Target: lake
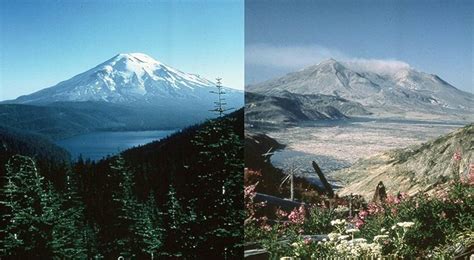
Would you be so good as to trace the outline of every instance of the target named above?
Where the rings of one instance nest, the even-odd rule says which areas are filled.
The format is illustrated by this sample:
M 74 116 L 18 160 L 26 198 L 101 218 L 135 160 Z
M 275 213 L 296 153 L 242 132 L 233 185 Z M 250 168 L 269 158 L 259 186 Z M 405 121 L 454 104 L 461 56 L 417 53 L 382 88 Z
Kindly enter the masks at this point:
M 113 155 L 130 148 L 165 138 L 178 130 L 153 130 L 151 131 L 137 131 L 95 132 L 76 136 L 58 141 L 55 143 L 69 151 L 74 159 L 77 159 L 81 154 L 84 159 L 98 160 L 108 155 Z

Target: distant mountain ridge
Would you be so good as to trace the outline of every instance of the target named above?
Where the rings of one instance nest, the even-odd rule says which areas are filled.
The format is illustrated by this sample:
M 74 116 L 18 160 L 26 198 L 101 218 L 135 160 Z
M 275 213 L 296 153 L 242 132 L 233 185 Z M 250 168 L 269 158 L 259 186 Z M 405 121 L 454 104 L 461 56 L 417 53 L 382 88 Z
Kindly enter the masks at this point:
M 53 164 L 64 164 L 70 162 L 70 154 L 64 149 L 56 145 L 49 139 L 41 135 L 4 126 L 0 126 L 0 176 L 5 176 L 5 166 L 7 162 L 12 156 L 17 154 L 29 156 L 38 160 L 46 161 Z
M 350 115 L 365 115 L 370 114 L 362 105 L 338 97 L 326 95 L 308 95 L 296 94 L 285 91 L 269 95 L 247 92 L 245 93 L 246 103 L 245 108 L 246 122 L 252 124 L 279 124 L 283 123 L 288 124 L 296 124 L 300 122 L 320 120 L 345 119 Z
M 397 113 L 410 113 L 415 111 L 429 114 L 433 112 L 445 114 L 464 115 L 472 114 L 474 110 L 474 94 L 461 91 L 435 75 L 417 71 L 410 67 L 404 67 L 394 70 L 390 73 L 382 73 L 378 71 L 367 69 L 356 69 L 348 63 L 341 62 L 331 59 L 279 78 L 248 86 L 247 91 L 271 95 L 284 91 L 302 95 L 315 94 L 332 95 L 362 104 L 372 112 Z
M 139 53 L 131 53 L 127 54 L 119 54 L 101 64 L 56 85 L 28 95 L 22 96 L 14 100 L 8 101 L 8 103 L 30 104 L 45 104 L 57 102 L 99 101 L 126 104 L 168 105 L 174 102 L 185 102 L 190 101 L 208 104 L 215 100 L 209 92 L 215 88 L 216 84 L 197 75 L 186 73 L 160 62 L 145 54 Z M 237 98 L 242 98 L 241 91 L 226 88 L 229 103 L 235 103 Z

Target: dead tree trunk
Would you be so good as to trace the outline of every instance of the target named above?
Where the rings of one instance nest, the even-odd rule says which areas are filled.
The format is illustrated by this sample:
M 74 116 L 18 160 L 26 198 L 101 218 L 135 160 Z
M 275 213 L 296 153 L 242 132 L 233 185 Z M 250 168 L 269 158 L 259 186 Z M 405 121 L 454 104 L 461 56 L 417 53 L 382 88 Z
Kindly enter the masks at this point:
M 384 203 L 386 198 L 387 198 L 386 189 L 382 181 L 380 181 L 377 186 L 372 200 L 373 202 L 381 204 L 382 203 Z
M 314 169 L 322 183 L 324 187 L 326 192 L 327 192 L 329 197 L 332 198 L 334 197 L 334 192 L 331 185 L 329 183 L 319 167 L 315 161 L 312 161 L 312 165 Z
M 290 186 L 291 184 L 290 189 L 290 197 L 291 201 L 294 201 L 294 173 L 291 173 L 290 179 L 291 183 Z

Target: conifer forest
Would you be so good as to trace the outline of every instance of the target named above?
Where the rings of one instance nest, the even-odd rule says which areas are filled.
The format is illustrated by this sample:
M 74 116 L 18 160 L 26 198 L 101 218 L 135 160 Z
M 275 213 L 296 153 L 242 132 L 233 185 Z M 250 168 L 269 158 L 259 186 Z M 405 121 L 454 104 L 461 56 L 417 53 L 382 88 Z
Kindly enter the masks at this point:
M 80 158 L 76 161 L 68 161 L 59 148 L 47 150 L 37 149 L 36 144 L 19 138 L 3 139 L 1 158 L 2 188 L 1 192 L 2 220 L 1 254 L 4 259 L 115 259 L 121 256 L 125 259 L 152 259 L 212 257 L 222 259 L 238 258 L 244 253 L 240 243 L 243 233 L 243 181 L 242 177 L 243 161 L 243 111 L 239 110 L 227 116 L 187 128 L 165 139 L 125 151 L 118 155 L 95 162 Z

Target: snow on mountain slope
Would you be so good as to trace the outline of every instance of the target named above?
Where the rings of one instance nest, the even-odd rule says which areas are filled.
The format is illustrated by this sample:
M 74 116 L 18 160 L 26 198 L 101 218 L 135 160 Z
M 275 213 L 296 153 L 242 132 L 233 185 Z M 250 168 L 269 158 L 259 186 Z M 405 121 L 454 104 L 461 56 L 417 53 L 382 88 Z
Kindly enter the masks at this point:
M 383 110 L 395 113 L 399 112 L 403 113 L 417 111 L 428 113 L 432 112 L 456 114 L 457 113 L 474 114 L 474 95 L 457 89 L 437 76 L 417 71 L 408 66 L 402 66 L 387 73 L 355 66 L 349 62 L 340 62 L 330 59 L 313 66 L 308 67 L 300 71 L 288 74 L 283 77 L 247 87 L 247 91 L 270 94 L 285 91 L 300 94 L 321 94 L 338 96 L 348 100 L 355 101 L 374 110 Z
M 20 97 L 8 103 L 35 104 L 44 104 L 62 101 L 102 101 L 115 103 L 158 104 L 162 102 L 179 101 L 190 101 L 208 103 L 216 98 L 208 92 L 216 87 L 214 83 L 197 75 L 188 74 L 166 65 L 143 53 L 131 53 L 127 54 L 119 54 L 105 62 L 83 73 L 77 75 L 52 87 L 41 90 L 32 94 Z M 230 100 L 241 99 L 243 105 L 243 95 L 241 91 L 225 88 Z

